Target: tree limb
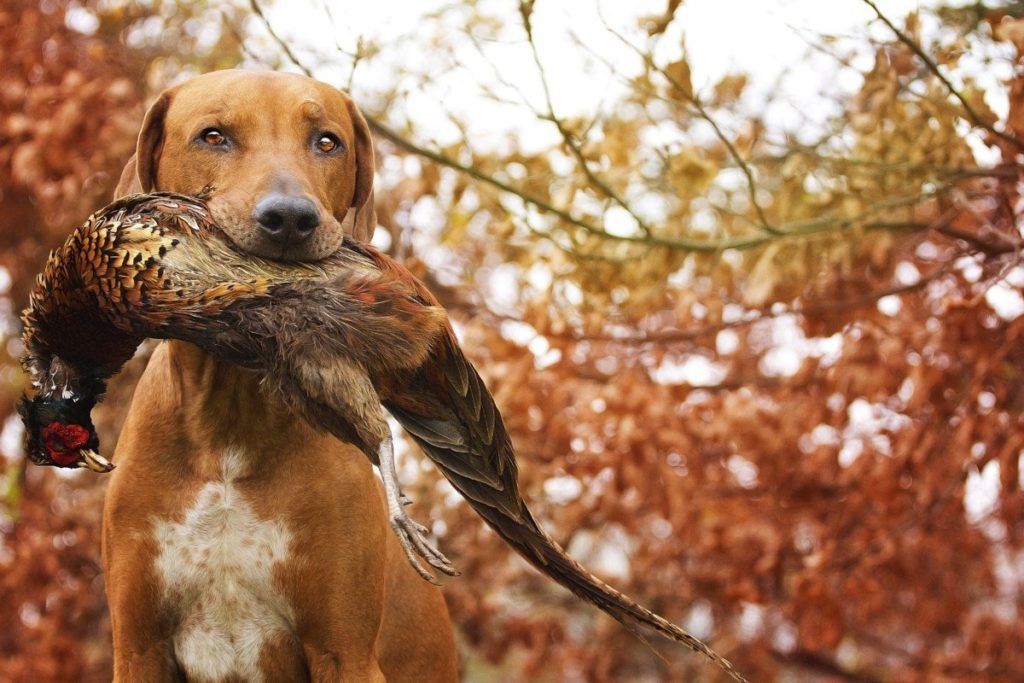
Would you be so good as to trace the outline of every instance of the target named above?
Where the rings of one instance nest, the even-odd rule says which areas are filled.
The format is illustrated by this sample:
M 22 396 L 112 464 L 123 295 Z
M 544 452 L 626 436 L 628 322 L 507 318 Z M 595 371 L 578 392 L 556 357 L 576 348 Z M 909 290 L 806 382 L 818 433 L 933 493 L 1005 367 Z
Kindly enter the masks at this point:
M 923 61 L 926 66 L 942 83 L 947 89 L 959 102 L 970 120 L 974 125 L 987 131 L 993 135 L 1014 145 L 1019 149 L 1024 148 L 1024 143 L 1012 136 L 997 130 L 991 125 L 983 121 L 963 95 L 959 92 L 948 78 L 942 73 L 937 64 L 923 49 L 917 42 L 899 28 L 885 15 L 881 11 L 873 0 L 863 0 L 876 14 L 879 19 L 895 34 L 900 41 L 910 49 Z
M 653 61 L 650 55 L 634 45 L 624 36 L 609 25 L 603 15 L 599 12 L 602 23 L 610 33 L 639 56 L 649 68 L 655 71 L 665 78 L 676 92 L 696 110 L 699 116 L 711 126 L 716 136 L 726 148 L 728 152 L 746 178 L 749 199 L 760 221 L 760 226 L 764 231 L 777 235 L 782 235 L 786 233 L 770 224 L 756 196 L 757 188 L 753 173 L 733 143 L 706 109 L 701 101 L 690 88 L 686 88 Z
M 554 124 L 562 137 L 565 144 L 574 155 L 580 167 L 592 185 L 626 211 L 636 222 L 645 235 L 651 235 L 651 229 L 641 217 L 609 186 L 591 170 L 579 144 L 575 140 L 572 133 L 566 128 L 562 120 L 556 115 L 545 70 L 539 56 L 532 29 L 532 3 L 520 2 L 520 11 L 532 56 L 537 69 L 545 99 L 547 110 L 547 119 Z

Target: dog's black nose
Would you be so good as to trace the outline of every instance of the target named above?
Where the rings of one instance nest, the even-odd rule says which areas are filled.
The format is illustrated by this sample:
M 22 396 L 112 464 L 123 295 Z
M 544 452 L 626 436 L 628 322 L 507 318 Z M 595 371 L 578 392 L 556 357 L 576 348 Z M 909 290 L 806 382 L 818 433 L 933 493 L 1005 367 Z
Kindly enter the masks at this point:
M 283 245 L 299 243 L 309 238 L 320 224 L 319 211 L 314 203 L 307 198 L 278 194 L 268 194 L 257 202 L 253 210 L 253 218 L 272 240 Z

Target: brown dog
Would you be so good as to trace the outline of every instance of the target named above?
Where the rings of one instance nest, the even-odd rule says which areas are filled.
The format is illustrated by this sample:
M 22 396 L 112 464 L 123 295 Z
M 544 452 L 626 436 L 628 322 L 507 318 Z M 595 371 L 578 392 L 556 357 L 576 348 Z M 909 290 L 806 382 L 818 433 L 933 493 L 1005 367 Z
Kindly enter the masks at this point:
M 103 558 L 114 640 L 115 681 L 354 681 L 456 681 L 457 665 L 450 620 L 440 592 L 415 574 L 387 525 L 382 491 L 366 458 L 357 449 L 317 432 L 263 395 L 259 375 L 215 361 L 193 346 L 172 341 L 157 348 L 138 386 L 117 450 L 104 512 Z M 135 158 L 124 171 L 117 193 L 160 190 L 193 194 L 211 187 L 210 208 L 231 239 L 247 252 L 278 259 L 315 260 L 334 251 L 347 228 L 366 239 L 372 226 L 373 151 L 367 125 L 349 98 L 334 88 L 301 76 L 262 72 L 224 71 L 199 77 L 164 92 L 146 115 Z

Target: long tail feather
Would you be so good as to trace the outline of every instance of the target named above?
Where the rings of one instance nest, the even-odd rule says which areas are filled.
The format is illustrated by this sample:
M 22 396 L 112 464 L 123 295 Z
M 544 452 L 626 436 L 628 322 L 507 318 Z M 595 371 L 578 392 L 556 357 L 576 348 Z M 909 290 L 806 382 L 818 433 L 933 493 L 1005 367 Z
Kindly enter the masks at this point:
M 449 481 L 494 530 L 532 565 L 579 597 L 593 604 L 617 620 L 642 639 L 644 627 L 668 639 L 680 643 L 707 657 L 737 682 L 746 680 L 731 664 L 702 641 L 603 582 L 574 560 L 538 525 L 518 491 L 517 469 L 513 447 L 493 399 L 476 371 L 465 357 L 450 333 L 436 351 L 432 362 L 405 386 L 403 391 L 385 402 L 385 406 L 412 436 Z M 424 401 L 432 392 L 436 400 Z
M 681 628 L 639 604 L 629 597 L 600 580 L 572 558 L 545 532 L 536 523 L 531 516 L 526 519 L 512 519 L 495 510 L 479 504 L 473 504 L 474 509 L 483 516 L 490 526 L 523 557 L 545 574 L 581 598 L 595 605 L 642 638 L 642 633 L 637 631 L 638 626 L 652 629 L 667 639 L 680 643 L 707 657 L 737 682 L 746 680 L 729 661 L 718 654 L 702 641 Z

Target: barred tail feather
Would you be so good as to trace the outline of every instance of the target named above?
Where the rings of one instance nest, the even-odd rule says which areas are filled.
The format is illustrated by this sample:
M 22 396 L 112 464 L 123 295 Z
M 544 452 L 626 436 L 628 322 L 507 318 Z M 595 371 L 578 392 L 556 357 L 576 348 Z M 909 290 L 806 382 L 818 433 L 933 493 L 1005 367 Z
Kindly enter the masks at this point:
M 499 511 L 479 504 L 473 504 L 474 509 L 481 514 L 491 527 L 523 557 L 539 570 L 582 599 L 593 604 L 625 626 L 629 630 L 646 642 L 640 627 L 652 629 L 665 638 L 680 643 L 705 656 L 738 682 L 745 683 L 746 679 L 728 661 L 695 636 L 639 604 L 629 597 L 600 580 L 567 554 L 533 519 L 527 511 L 525 518 L 513 519 Z

